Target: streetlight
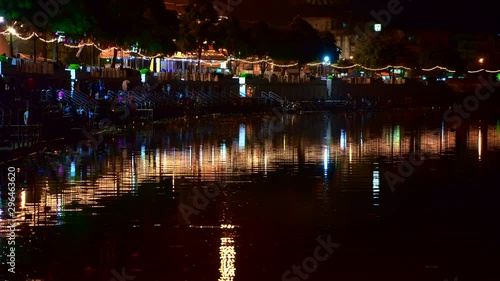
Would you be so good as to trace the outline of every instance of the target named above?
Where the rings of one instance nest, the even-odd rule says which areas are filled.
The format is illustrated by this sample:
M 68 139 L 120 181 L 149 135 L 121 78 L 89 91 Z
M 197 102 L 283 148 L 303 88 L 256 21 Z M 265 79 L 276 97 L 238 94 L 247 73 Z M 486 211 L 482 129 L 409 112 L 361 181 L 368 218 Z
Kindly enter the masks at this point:
M 7 29 L 7 33 L 8 32 L 11 34 L 17 35 L 17 31 L 12 27 L 10 27 Z
M 17 35 L 17 34 L 16 30 L 12 27 L 10 27 L 6 30 L 9 32 L 10 50 L 10 56 L 13 57 L 14 57 L 13 40 L 13 34 L 16 35 Z
M 484 58 L 480 58 L 479 61 L 480 64 L 483 64 L 484 60 Z
M 327 74 L 327 70 L 326 66 L 329 64 L 330 60 L 329 56 L 325 56 L 323 60 L 323 65 L 325 70 L 324 71 L 326 76 L 328 76 Z

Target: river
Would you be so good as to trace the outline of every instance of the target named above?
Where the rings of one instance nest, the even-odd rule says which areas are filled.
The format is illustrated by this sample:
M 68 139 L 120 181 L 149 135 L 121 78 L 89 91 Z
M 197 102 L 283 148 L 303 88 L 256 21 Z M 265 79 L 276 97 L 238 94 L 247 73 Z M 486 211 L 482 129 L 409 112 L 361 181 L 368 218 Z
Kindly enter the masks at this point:
M 16 274 L 10 273 L 8 263 L 2 263 L 3 280 L 80 280 L 205 280 L 209 281 L 250 280 L 490 280 L 500 260 L 498 223 L 499 207 L 500 113 L 480 120 L 472 116 L 455 129 L 442 121 L 442 112 L 427 110 L 410 112 L 334 113 L 321 112 L 283 115 L 277 111 L 272 114 L 214 115 L 189 120 L 177 119 L 153 126 L 140 124 L 127 128 L 127 133 L 103 138 L 98 149 L 87 152 L 74 146 L 69 150 L 60 145 L 49 146 L 42 154 L 29 156 L 9 164 L 16 169 Z M 6 189 L 2 189 L 2 247 L 7 255 L 8 198 Z M 7 167 L 2 167 L 3 185 L 7 183 Z

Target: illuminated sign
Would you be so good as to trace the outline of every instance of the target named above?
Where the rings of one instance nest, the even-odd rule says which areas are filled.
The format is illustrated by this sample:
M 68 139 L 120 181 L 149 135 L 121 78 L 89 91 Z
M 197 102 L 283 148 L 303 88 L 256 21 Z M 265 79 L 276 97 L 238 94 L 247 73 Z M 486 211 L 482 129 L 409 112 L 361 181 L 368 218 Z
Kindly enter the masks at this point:
M 382 25 L 380 24 L 376 24 L 374 25 L 374 29 L 376 32 L 380 32 L 382 28 Z

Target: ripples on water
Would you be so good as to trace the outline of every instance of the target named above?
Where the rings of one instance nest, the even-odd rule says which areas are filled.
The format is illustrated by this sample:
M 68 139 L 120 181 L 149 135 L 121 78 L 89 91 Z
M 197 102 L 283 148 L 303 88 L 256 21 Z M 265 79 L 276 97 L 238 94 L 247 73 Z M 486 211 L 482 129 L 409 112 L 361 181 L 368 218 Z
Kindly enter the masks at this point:
M 100 149 L 86 156 L 68 155 L 59 147 L 49 147 L 50 154 L 28 157 L 14 164 L 18 169 L 18 226 L 17 270 L 34 279 L 53 280 L 112 280 L 114 268 L 121 273 L 122 268 L 137 280 L 281 280 L 284 272 L 313 253 L 318 235 L 329 235 L 342 246 L 308 276 L 308 280 L 449 280 L 456 276 L 480 280 L 488 275 L 498 260 L 498 231 L 494 226 L 498 209 L 496 202 L 498 165 L 500 146 L 500 123 L 497 119 L 471 121 L 454 131 L 441 122 L 441 113 L 426 112 L 409 114 L 364 113 L 340 114 L 313 113 L 300 115 L 270 116 L 226 116 L 174 122 L 153 127 L 130 128 L 130 134 L 106 139 Z M 424 162 L 391 193 L 384 174 L 389 171 L 398 174 L 398 166 L 413 151 L 422 152 Z M 220 185 L 219 194 L 205 203 L 194 194 L 212 191 L 214 182 Z M 2 233 L 5 238 L 7 196 L 2 190 Z M 186 220 L 178 207 L 199 209 Z

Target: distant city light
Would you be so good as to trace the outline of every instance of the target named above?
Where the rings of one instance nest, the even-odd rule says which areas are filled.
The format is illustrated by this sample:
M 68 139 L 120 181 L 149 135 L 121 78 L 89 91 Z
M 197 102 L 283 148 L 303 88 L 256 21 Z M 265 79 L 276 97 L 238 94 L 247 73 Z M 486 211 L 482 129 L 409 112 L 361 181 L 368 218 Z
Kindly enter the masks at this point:
M 483 57 L 482 59 L 481 57 L 479 60 L 479 64 L 480 62 L 482 64 L 484 61 Z
M 12 27 L 9 27 L 7 30 L 8 33 L 15 35 L 17 35 L 17 31 Z
M 3 16 L 0 16 L 0 23 L 4 23 L 5 20 Z
M 329 62 L 330 60 L 329 56 L 325 56 L 324 58 L 324 62 Z

